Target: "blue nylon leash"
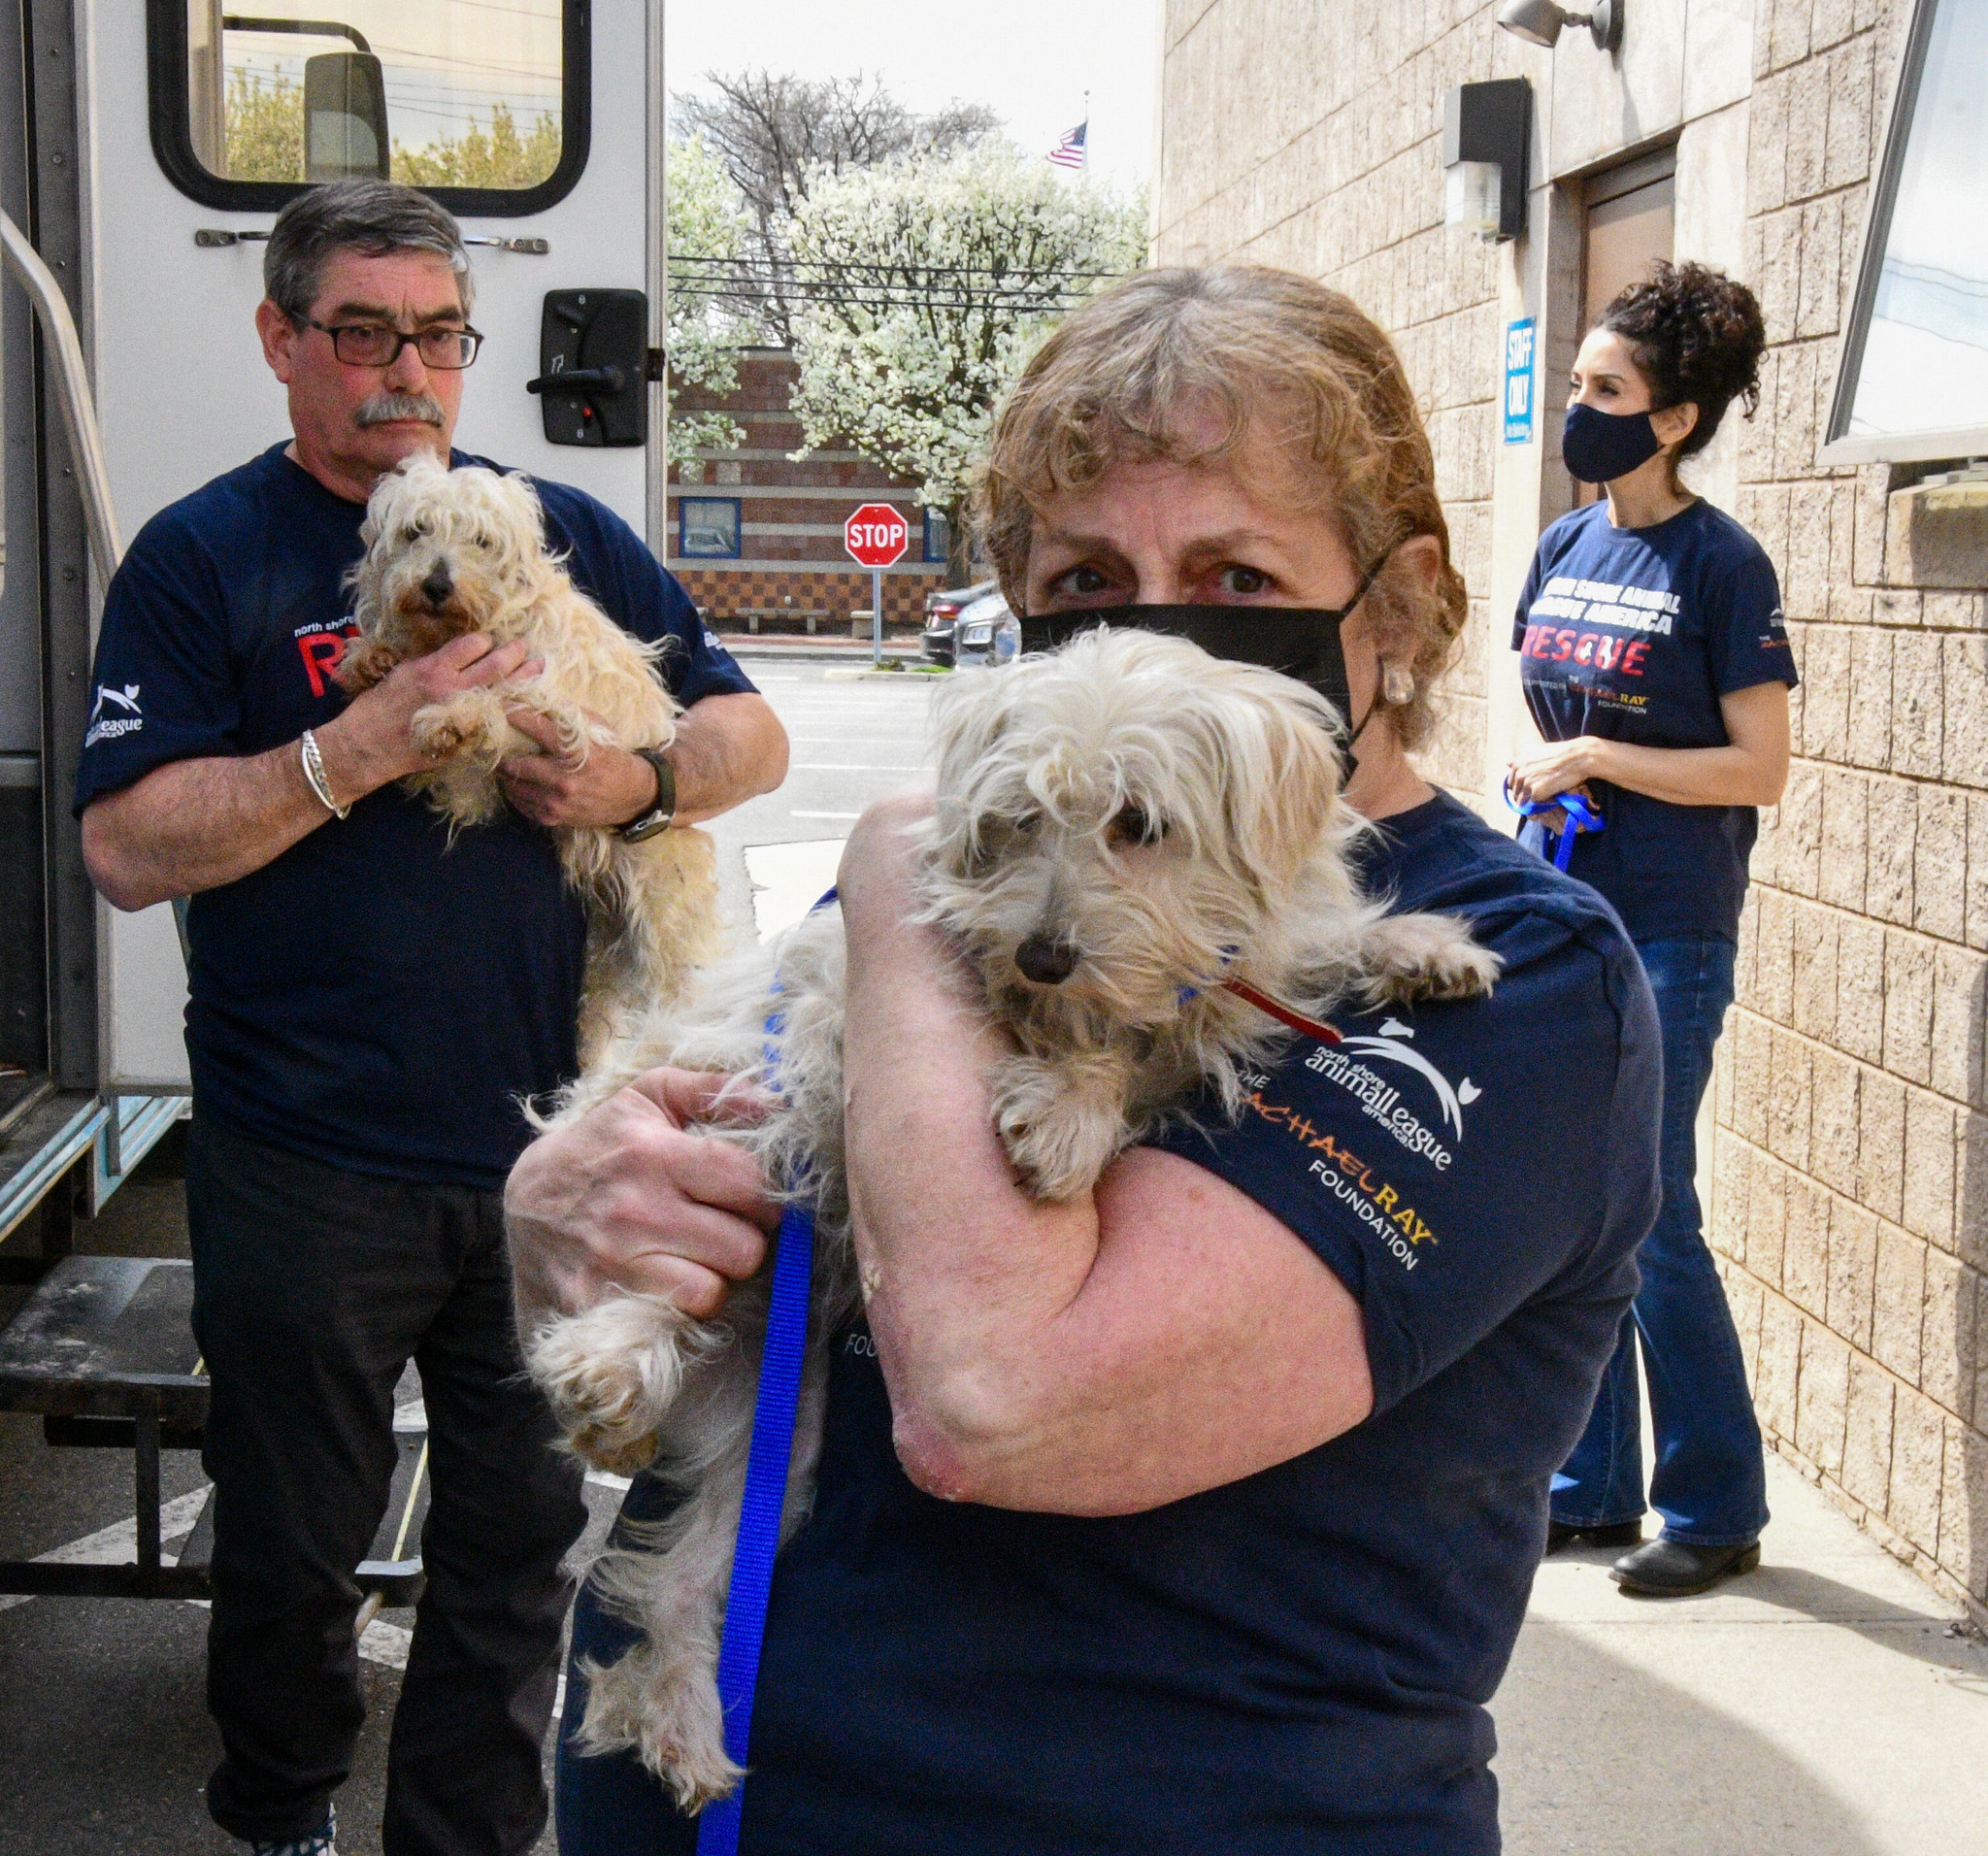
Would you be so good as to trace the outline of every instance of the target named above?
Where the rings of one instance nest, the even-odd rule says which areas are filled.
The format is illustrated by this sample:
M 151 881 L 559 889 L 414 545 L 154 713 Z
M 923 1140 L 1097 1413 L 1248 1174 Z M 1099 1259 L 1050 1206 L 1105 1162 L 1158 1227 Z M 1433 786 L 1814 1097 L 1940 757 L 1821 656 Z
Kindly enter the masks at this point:
M 776 1242 L 769 1311 L 739 1526 L 716 1671 L 727 1755 L 742 1768 L 748 1762 L 752 1712 L 795 1432 L 812 1292 L 814 1218 L 809 1207 L 794 1204 L 784 1211 Z M 745 1780 L 731 1794 L 708 1806 L 698 1820 L 697 1856 L 735 1856 L 739 1848 Z M 767 1064 L 778 1087 L 777 1044 L 783 1018 L 777 1006 L 767 1018 Z M 813 908 L 818 911 L 837 899 L 832 887 Z
M 1574 842 L 1580 831 L 1598 832 L 1604 829 L 1606 822 L 1599 811 L 1574 791 L 1564 792 L 1549 800 L 1519 802 L 1512 798 L 1508 776 L 1504 786 L 1504 796 L 1508 807 L 1527 820 L 1539 822 L 1542 834 L 1541 855 L 1544 836 L 1554 836 L 1557 840 L 1551 860 L 1562 873 L 1569 871 Z M 1552 834 L 1541 815 L 1557 810 L 1565 815 L 1566 823 L 1557 834 Z

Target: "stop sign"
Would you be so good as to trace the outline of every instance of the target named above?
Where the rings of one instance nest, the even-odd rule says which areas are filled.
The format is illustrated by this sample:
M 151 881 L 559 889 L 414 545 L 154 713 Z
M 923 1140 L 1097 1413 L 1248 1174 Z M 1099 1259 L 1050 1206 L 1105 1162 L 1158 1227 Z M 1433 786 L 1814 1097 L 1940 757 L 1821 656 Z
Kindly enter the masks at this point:
M 890 505 L 872 503 L 857 508 L 848 517 L 845 526 L 845 546 L 849 555 L 864 566 L 876 569 L 893 564 L 905 553 L 909 540 L 909 529 L 905 518 Z

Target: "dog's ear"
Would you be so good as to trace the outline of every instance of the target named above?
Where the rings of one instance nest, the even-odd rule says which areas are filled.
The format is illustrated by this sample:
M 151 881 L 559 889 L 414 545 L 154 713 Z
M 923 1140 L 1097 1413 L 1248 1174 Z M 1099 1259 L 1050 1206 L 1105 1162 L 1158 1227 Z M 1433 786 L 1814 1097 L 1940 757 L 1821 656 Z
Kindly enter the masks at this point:
M 493 494 L 519 532 L 533 534 L 543 545 L 544 531 L 543 505 L 531 481 L 520 473 L 494 474 Z
M 955 673 L 932 693 L 932 727 L 939 751 L 938 805 L 933 843 L 935 850 L 947 862 L 961 869 L 970 864 L 978 846 L 973 842 L 977 788 L 982 787 L 1002 752 L 1003 739 L 1011 724 L 1016 680 L 1006 670 L 980 669 Z
M 369 497 L 359 533 L 361 545 L 369 550 L 389 524 L 389 511 L 404 485 L 404 480 L 398 473 L 404 466 L 381 476 Z
M 1326 724 L 1330 713 L 1309 692 L 1270 673 L 1227 666 L 1221 681 L 1234 681 L 1227 700 L 1242 707 L 1230 711 L 1232 738 L 1223 745 L 1225 799 L 1234 842 L 1248 860 L 1258 880 L 1280 884 L 1295 879 L 1332 823 L 1342 781 L 1335 738 Z
M 962 785 L 975 767 L 988 760 L 1011 723 L 1012 705 L 1009 693 L 1013 684 L 1003 680 L 995 671 L 982 669 L 956 672 L 932 693 L 932 723 L 940 754 L 940 782 L 943 788 Z

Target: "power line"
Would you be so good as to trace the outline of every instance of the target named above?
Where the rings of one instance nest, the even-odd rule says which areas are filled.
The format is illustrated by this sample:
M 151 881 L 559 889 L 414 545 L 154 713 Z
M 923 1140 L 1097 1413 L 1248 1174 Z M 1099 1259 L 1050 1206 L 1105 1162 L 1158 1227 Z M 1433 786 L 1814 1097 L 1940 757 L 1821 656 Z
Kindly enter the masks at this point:
M 784 300 L 790 305 L 875 310 L 931 309 L 992 313 L 1059 313 L 1073 311 L 1090 299 L 1054 296 L 1002 298 L 995 294 L 974 298 L 940 297 L 931 294 L 878 298 L 844 293 L 805 294 L 791 291 Z M 671 296 L 735 303 L 741 302 L 741 292 L 671 285 Z
M 1026 279 L 1037 278 L 1059 278 L 1112 281 L 1131 274 L 1061 268 L 979 267 L 934 264 L 890 263 L 836 259 L 788 259 L 774 267 L 766 259 L 672 253 L 671 264 L 754 269 L 773 275 L 787 265 L 800 268 L 853 272 L 879 272 L 891 275 L 913 272 L 930 275 Z

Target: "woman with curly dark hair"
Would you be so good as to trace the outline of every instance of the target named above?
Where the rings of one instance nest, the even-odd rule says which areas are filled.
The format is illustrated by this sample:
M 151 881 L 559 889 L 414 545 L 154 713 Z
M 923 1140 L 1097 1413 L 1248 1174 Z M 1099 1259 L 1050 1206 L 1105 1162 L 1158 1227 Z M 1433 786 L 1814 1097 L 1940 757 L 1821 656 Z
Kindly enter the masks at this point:
M 1637 946 L 1656 997 L 1663 1035 L 1662 1210 L 1639 1253 L 1642 1281 L 1582 1440 L 1555 1481 L 1548 1552 L 1581 1536 L 1598 1544 L 1634 1546 L 1611 1570 L 1625 1590 L 1681 1597 L 1756 1566 L 1766 1518 L 1763 1451 L 1736 1330 L 1704 1235 L 1696 1183 L 1695 1123 L 1733 984 L 1738 927 L 1760 807 L 1779 802 L 1789 763 L 1789 691 L 1797 682 L 1773 567 L 1753 536 L 1680 481 L 1678 464 L 1705 450 L 1736 399 L 1752 414 L 1766 332 L 1758 303 L 1746 287 L 1703 265 L 1659 263 L 1651 279 L 1622 291 L 1583 342 L 1574 367 L 1562 455 L 1572 476 L 1604 486 L 1607 496 L 1555 521 L 1542 536 L 1517 610 L 1513 638 L 1529 710 L 1546 745 L 1510 764 L 1508 791 L 1521 807 L 1574 795 L 1582 804 L 1540 815 L 1571 854 L 1562 864 L 1613 903 Z M 1649 1381 L 1656 1452 L 1648 1501 L 1663 1518 L 1662 1538 L 1640 1545 L 1644 1500 L 1637 1359 L 1639 1336 Z

